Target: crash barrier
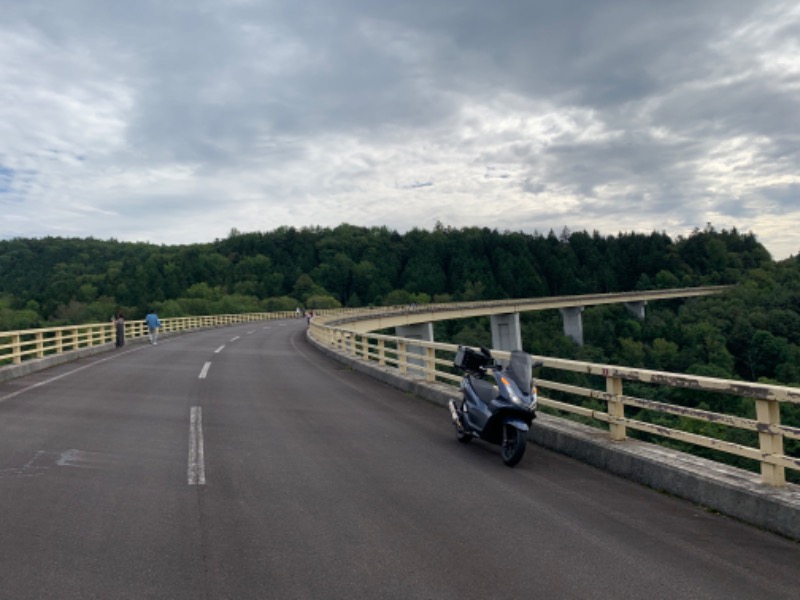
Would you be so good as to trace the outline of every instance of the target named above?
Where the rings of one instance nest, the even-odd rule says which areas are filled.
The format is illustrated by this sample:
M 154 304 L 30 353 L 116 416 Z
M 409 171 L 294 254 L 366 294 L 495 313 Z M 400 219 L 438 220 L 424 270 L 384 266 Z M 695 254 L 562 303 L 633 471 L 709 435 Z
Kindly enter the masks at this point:
M 415 304 L 363 309 L 345 308 L 341 309 L 312 309 L 316 316 L 336 315 L 342 319 L 352 320 L 354 327 L 388 326 L 398 324 L 419 322 L 423 319 L 435 320 L 452 318 L 456 315 L 463 317 L 476 315 L 541 310 L 554 307 L 618 303 L 630 300 L 642 301 L 708 295 L 722 291 L 730 286 L 706 286 L 706 287 L 578 296 L 448 303 L 440 303 L 421 306 Z M 115 340 L 114 322 L 109 321 L 101 323 L 0 332 L 0 366 L 8 364 L 18 365 L 27 360 L 99 346 Z M 243 322 L 297 317 L 296 311 L 214 315 L 168 318 L 162 319 L 163 331 L 170 332 L 228 325 Z M 144 336 L 148 332 L 143 320 L 130 320 L 125 323 L 126 339 Z
M 761 481 L 770 486 L 781 487 L 786 485 L 786 469 L 800 471 L 800 458 L 784 453 L 784 440 L 800 440 L 800 428 L 781 425 L 781 407 L 800 403 L 800 388 L 751 383 L 537 356 L 547 373 L 566 375 L 567 382 L 536 377 L 539 394 L 539 406 L 556 415 L 569 415 L 606 430 L 611 440 L 622 441 L 634 430 L 676 442 L 680 442 L 755 461 L 760 465 Z M 330 317 L 314 318 L 309 331 L 310 336 L 334 351 L 396 369 L 401 373 L 420 377 L 427 381 L 458 385 L 462 376 L 452 367 L 457 345 L 404 338 L 353 330 L 355 315 L 342 324 L 342 318 Z M 692 398 L 709 397 L 708 405 L 753 403 L 753 418 L 745 418 L 722 412 L 649 399 L 626 394 L 624 385 L 641 394 L 645 388 L 656 388 L 655 397 L 659 390 L 689 390 Z M 698 423 L 714 424 L 720 437 L 696 433 Z M 501 361 L 509 360 L 510 353 L 492 349 L 492 354 Z M 363 318 L 370 319 L 372 315 L 365 313 Z
M 26 361 L 98 346 L 115 341 L 116 331 L 114 322 L 101 323 L 0 332 L 0 365 L 8 364 L 19 365 Z M 160 331 L 168 333 L 205 328 L 225 326 L 243 322 L 290 318 L 296 316 L 295 312 L 274 312 L 268 313 L 227 314 L 204 316 L 167 318 L 161 319 L 162 325 Z M 130 339 L 146 336 L 149 332 L 144 320 L 127 320 L 125 324 L 125 338 Z
M 69 361 L 69 353 L 75 352 L 75 358 L 79 357 L 77 351 L 97 350 L 104 345 L 114 342 L 116 337 L 115 323 L 111 319 L 107 322 L 9 331 L 0 331 L 0 367 L 20 365 L 28 361 L 56 356 L 62 356 Z M 298 318 L 296 311 L 266 312 L 208 315 L 184 317 L 161 318 L 160 333 L 184 332 L 207 328 L 228 326 L 240 323 L 283 319 Z M 144 319 L 132 319 L 124 321 L 125 339 L 130 340 L 147 336 L 149 332 Z M 313 311 L 318 315 L 327 315 L 334 314 L 345 317 L 356 309 L 325 309 Z
M 800 471 L 800 458 L 784 453 L 784 440 L 800 441 L 800 428 L 781 424 L 781 408 L 791 404 L 800 404 L 800 389 L 575 361 L 538 356 L 550 373 L 571 374 L 592 380 L 588 385 L 537 378 L 539 389 L 553 392 L 550 396 L 540 394 L 539 404 L 560 415 L 571 415 L 606 429 L 611 440 L 624 441 L 632 430 L 752 460 L 759 464 L 763 482 L 772 486 L 785 486 L 785 469 Z M 397 306 L 371 310 L 346 309 L 315 311 L 316 317 L 311 323 L 310 335 L 336 351 L 395 367 L 400 373 L 418 375 L 430 382 L 459 383 L 460 375 L 451 367 L 458 346 L 356 331 L 360 321 L 373 320 L 380 315 L 423 315 L 431 307 Z M 104 323 L 0 332 L 0 365 L 18 365 L 26 361 L 95 347 L 114 342 L 115 326 L 111 321 Z M 744 418 L 722 412 L 643 398 L 624 393 L 623 383 L 634 391 L 647 387 L 689 390 L 692 395 L 720 395 L 731 404 L 745 400 L 753 404 L 753 418 Z M 164 318 L 162 332 L 177 332 L 254 321 L 295 318 L 295 311 Z M 146 336 L 148 332 L 143 320 L 130 320 L 125 323 L 126 339 Z M 693 431 L 698 423 L 713 424 L 725 432 L 716 438 Z M 503 302 L 486 302 L 473 305 L 478 310 L 492 309 Z M 508 353 L 497 350 L 492 353 L 500 360 L 508 359 Z M 460 305 L 432 305 L 439 312 Z M 733 437 L 747 438 L 748 443 L 728 441 Z

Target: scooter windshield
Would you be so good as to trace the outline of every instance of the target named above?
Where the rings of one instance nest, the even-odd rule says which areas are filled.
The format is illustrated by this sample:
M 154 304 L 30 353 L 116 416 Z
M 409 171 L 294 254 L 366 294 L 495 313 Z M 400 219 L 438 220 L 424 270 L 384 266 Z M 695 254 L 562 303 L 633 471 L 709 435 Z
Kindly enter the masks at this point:
M 511 358 L 509 366 L 505 369 L 505 373 L 514 381 L 522 392 L 527 393 L 530 391 L 532 378 L 532 357 L 528 354 L 520 350 L 513 350 L 511 353 Z

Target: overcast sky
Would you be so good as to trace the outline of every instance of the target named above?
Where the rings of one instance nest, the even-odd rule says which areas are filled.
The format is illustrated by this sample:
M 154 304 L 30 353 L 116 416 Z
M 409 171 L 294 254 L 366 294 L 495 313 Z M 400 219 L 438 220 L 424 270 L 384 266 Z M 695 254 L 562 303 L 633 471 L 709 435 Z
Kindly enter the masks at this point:
M 0 0 L 0 238 L 53 236 L 111 238 L 169 244 L 210 242 L 231 232 L 347 223 L 396 229 L 479 226 L 515 231 L 584 230 L 603 233 L 664 231 L 675 237 L 707 224 L 754 233 L 777 260 L 800 253 L 800 2 L 796 0 L 311 0 Z

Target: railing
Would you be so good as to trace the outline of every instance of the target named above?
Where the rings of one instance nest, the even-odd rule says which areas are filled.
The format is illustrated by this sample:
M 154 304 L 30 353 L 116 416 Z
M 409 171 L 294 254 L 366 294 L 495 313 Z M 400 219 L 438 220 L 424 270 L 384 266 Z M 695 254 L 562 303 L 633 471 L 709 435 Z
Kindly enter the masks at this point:
M 539 388 L 553 392 L 558 398 L 539 395 L 539 404 L 553 412 L 574 415 L 606 429 L 612 441 L 624 441 L 629 429 L 759 462 L 762 481 L 770 486 L 785 486 L 787 469 L 800 472 L 800 458 L 784 453 L 784 439 L 800 440 L 800 428 L 781 425 L 781 404 L 800 404 L 800 389 L 590 363 L 537 356 L 546 369 L 561 373 L 579 374 L 594 381 L 587 386 L 540 379 L 536 380 Z M 402 373 L 414 374 L 428 381 L 457 385 L 461 378 L 453 369 L 453 358 L 457 349 L 456 345 L 359 332 L 352 328 L 353 323 L 328 325 L 329 319 L 320 318 L 312 321 L 310 333 L 316 340 L 339 352 L 396 368 Z M 754 405 L 753 419 L 637 397 L 624 394 L 623 383 L 632 387 L 649 386 L 691 390 L 692 394 L 728 395 L 751 399 Z M 689 423 L 711 423 L 730 430 L 748 432 L 756 446 L 691 432 L 691 427 L 680 429 L 658 422 L 678 417 L 688 419 Z M 509 360 L 508 352 L 492 351 L 499 360 Z
M 554 392 L 552 397 L 540 396 L 540 405 L 550 410 L 575 416 L 607 429 L 611 439 L 621 441 L 628 437 L 628 429 L 752 460 L 760 464 L 762 482 L 775 486 L 786 485 L 786 468 L 800 473 L 800 458 L 784 453 L 784 440 L 800 441 L 800 428 L 781 424 L 781 406 L 800 403 L 800 389 L 606 365 L 538 356 L 545 368 L 559 374 L 572 374 L 592 381 L 583 385 L 537 378 L 538 388 Z M 341 352 L 397 368 L 402 373 L 415 374 L 431 382 L 457 384 L 461 379 L 451 366 L 458 346 L 355 331 L 357 319 L 374 319 L 376 312 L 397 313 L 424 313 L 430 307 L 384 307 L 379 310 L 336 310 L 314 311 L 318 316 L 311 322 L 310 333 L 317 340 Z M 106 323 L 0 332 L 0 365 L 13 364 L 113 342 L 115 337 L 114 323 Z M 727 395 L 750 399 L 753 404 L 753 419 L 624 394 L 623 383 L 630 389 L 645 387 L 691 390 L 693 395 Z M 295 312 L 275 312 L 218 315 L 162 319 L 164 332 L 174 332 L 230 325 L 243 322 L 295 318 Z M 693 432 L 690 427 L 678 428 L 658 421 L 679 417 L 688 419 L 690 423 L 709 423 L 751 436 L 753 445 L 729 441 L 730 436 L 711 437 Z M 130 320 L 125 325 L 126 339 L 148 335 L 144 320 Z M 493 351 L 500 360 L 510 358 L 507 352 Z M 497 303 L 482 303 L 488 309 Z
M 0 365 L 7 364 L 19 365 L 24 361 L 106 344 L 115 341 L 115 324 L 110 321 L 105 323 L 0 332 Z M 295 312 L 230 314 L 205 316 L 166 318 L 162 319 L 162 332 L 174 332 L 229 325 L 237 323 L 296 317 Z M 125 324 L 125 339 L 147 336 L 148 330 L 143 320 L 127 320 Z

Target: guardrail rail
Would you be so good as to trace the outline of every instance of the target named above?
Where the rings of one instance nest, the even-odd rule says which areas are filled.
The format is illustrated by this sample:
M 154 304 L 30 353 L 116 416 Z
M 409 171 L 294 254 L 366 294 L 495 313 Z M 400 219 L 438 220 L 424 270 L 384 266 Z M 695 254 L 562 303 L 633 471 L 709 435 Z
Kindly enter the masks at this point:
M 539 393 L 539 404 L 555 413 L 572 415 L 607 429 L 611 440 L 624 441 L 632 430 L 756 461 L 760 465 L 761 481 L 765 484 L 778 487 L 786 485 L 786 468 L 800 473 L 800 457 L 787 455 L 784 450 L 784 440 L 800 440 L 800 428 L 781 424 L 781 405 L 800 404 L 800 388 L 753 383 L 536 356 L 548 372 L 577 374 L 599 380 L 603 385 L 576 385 L 536 377 L 538 389 L 554 393 L 549 397 Z M 310 335 L 336 351 L 415 375 L 427 381 L 457 385 L 462 377 L 453 370 L 453 361 L 458 345 L 418 340 L 356 330 L 354 326 L 357 316 L 352 314 L 344 325 L 339 317 L 315 318 L 311 323 Z M 752 400 L 755 414 L 750 418 L 662 402 L 626 394 L 624 386 L 634 387 L 651 386 L 690 390 L 695 394 L 729 395 Z M 680 417 L 680 423 L 712 423 L 730 431 L 750 432 L 756 446 L 730 441 L 693 432 L 691 426 L 684 429 L 669 426 L 647 416 Z M 493 353 L 499 360 L 509 360 L 510 353 L 493 349 Z M 368 312 L 363 314 L 363 319 L 373 319 L 374 315 Z

